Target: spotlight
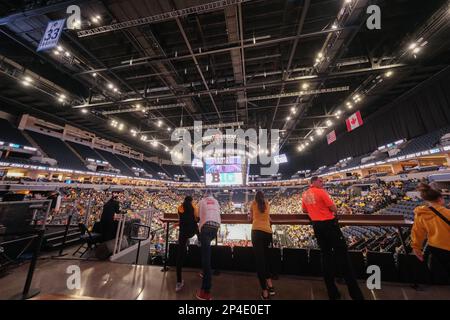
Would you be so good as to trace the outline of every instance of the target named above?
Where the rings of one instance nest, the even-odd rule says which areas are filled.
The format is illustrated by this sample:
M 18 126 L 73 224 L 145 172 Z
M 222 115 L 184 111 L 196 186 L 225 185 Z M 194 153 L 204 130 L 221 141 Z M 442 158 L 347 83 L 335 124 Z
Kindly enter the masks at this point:
M 332 124 L 332 121 L 328 120 L 327 119 L 326 124 L 328 127 L 332 126 L 333 122 Z
M 153 140 L 151 143 L 153 147 L 157 147 L 158 143 L 158 141 L 157 140 Z
M 293 107 L 292 106 L 291 111 L 294 115 L 295 114 L 297 110 L 295 109 L 297 108 Z
M 393 71 L 390 70 L 385 73 L 385 77 L 388 78 L 392 76 L 393 75 Z
M 314 141 L 314 137 L 313 136 L 309 136 L 311 137 L 309 138 L 311 142 Z
M 169 128 L 168 126 L 167 131 L 171 132 L 171 130 L 172 130 L 170 126 Z
M 62 103 L 66 100 L 66 96 L 63 94 L 59 94 L 58 100 L 61 104 Z
M 97 77 L 97 73 L 94 72 L 92 75 L 94 78 Z
M 337 24 L 335 23 L 334 23 L 331 28 L 334 30 L 338 28 Z
M 87 114 L 88 112 L 88 110 L 86 109 L 81 109 L 81 111 L 83 114 Z
M 415 42 L 411 43 L 408 49 L 410 50 L 414 50 L 417 46 L 417 44 L 418 43 Z
M 161 120 L 158 120 L 157 125 L 159 127 L 161 127 L 163 123 L 162 122 Z
M 27 76 L 22 80 L 22 84 L 25 86 L 29 86 L 33 81 L 33 79 Z
M 353 107 L 353 105 L 349 102 L 347 102 L 346 105 L 348 109 L 352 109 Z
M 114 89 L 114 85 L 110 83 L 108 85 L 109 90 L 110 89 Z
M 309 88 L 309 84 L 307 83 L 303 83 L 302 85 L 302 89 L 306 90 L 307 89 Z
M 323 129 L 320 128 L 316 130 L 316 134 L 319 136 L 321 136 L 323 133 Z
M 291 119 L 291 117 L 289 116 L 285 119 L 288 121 L 292 120 Z

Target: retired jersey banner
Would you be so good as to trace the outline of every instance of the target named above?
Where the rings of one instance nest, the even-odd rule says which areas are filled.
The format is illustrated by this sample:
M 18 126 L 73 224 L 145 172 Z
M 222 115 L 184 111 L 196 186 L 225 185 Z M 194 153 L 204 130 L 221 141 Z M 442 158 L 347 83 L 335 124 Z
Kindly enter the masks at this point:
M 327 135 L 327 139 L 328 145 L 329 145 L 334 142 L 336 141 L 336 134 L 334 129 L 333 131 L 328 134 Z
M 57 46 L 63 30 L 65 23 L 66 19 L 60 19 L 62 20 L 51 21 L 49 22 L 42 38 L 37 49 L 38 52 L 51 49 Z
M 360 111 L 357 111 L 357 112 L 353 114 L 346 120 L 347 130 L 349 132 L 359 127 L 363 124 L 363 122 Z

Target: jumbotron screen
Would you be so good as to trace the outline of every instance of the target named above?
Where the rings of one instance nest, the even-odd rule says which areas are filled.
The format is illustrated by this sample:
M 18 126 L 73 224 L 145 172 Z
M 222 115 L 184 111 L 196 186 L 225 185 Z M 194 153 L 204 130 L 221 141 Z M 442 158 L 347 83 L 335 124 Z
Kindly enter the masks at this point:
M 241 157 L 229 157 L 225 158 L 205 158 L 205 181 L 206 185 L 213 186 L 228 186 L 243 185 L 243 181 L 242 164 Z

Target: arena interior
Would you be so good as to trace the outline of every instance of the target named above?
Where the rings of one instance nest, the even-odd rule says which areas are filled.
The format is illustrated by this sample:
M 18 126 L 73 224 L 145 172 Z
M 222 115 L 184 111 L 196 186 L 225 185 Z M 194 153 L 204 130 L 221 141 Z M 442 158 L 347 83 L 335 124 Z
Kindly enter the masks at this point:
M 191 300 L 200 284 L 201 245 L 195 236 L 190 239 L 183 271 L 184 289 L 176 293 L 176 259 L 179 233 L 177 209 L 189 194 L 197 204 L 208 192 L 219 201 L 222 223 L 212 246 L 213 294 L 215 300 L 260 300 L 248 213 L 258 190 L 263 192 L 270 205 L 273 239 L 269 252 L 271 271 L 277 292 L 273 300 L 328 300 L 322 276 L 321 251 L 302 202 L 302 195 L 309 187 L 311 177 L 320 177 L 337 208 L 337 216 L 353 270 L 366 300 L 450 299 L 449 277 L 444 268 L 436 271 L 413 255 L 410 232 L 415 220 L 414 208 L 426 204 L 417 190 L 418 183 L 426 183 L 441 191 L 447 207 L 450 201 L 450 9 L 449 1 L 391 0 L 154 0 L 30 1 L 1 1 L 0 7 L 0 199 L 0 299 L 74 300 L 87 299 L 164 300 Z M 96 226 L 109 199 L 115 194 L 121 210 L 114 216 L 115 238 L 104 242 Z M 370 287 L 371 265 L 381 269 L 381 287 Z M 67 279 L 73 267 L 81 272 L 81 286 L 69 287 Z M 350 299 L 338 267 L 335 274 L 343 299 Z M 256 140 L 249 135 L 242 140 L 238 135 L 251 130 L 258 136 Z M 267 131 L 269 143 L 260 138 Z

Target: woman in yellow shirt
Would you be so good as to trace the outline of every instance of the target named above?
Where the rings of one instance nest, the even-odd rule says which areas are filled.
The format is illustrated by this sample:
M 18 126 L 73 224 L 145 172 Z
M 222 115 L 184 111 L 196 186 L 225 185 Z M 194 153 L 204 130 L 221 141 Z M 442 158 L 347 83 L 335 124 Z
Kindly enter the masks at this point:
M 258 277 L 262 291 L 261 298 L 264 300 L 268 300 L 270 296 L 275 294 L 270 273 L 269 254 L 269 247 L 272 242 L 272 231 L 269 212 L 270 212 L 269 204 L 265 199 L 262 191 L 258 191 L 255 196 L 255 199 L 252 203 L 250 208 L 249 217 L 250 221 L 252 221 L 252 229 L 251 238 L 256 261 L 256 268 Z
M 418 187 L 422 199 L 426 201 L 426 204 L 415 208 L 414 212 L 415 216 L 413 227 L 411 233 L 411 246 L 415 255 L 417 256 L 419 260 L 423 261 L 423 245 L 426 238 L 430 255 L 429 263 L 431 270 L 436 262 L 442 265 L 445 269 L 450 281 L 450 210 L 445 207 L 445 203 L 443 198 L 441 192 L 432 188 L 427 184 L 421 183 Z

